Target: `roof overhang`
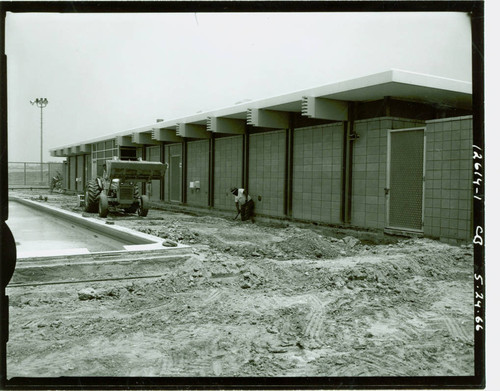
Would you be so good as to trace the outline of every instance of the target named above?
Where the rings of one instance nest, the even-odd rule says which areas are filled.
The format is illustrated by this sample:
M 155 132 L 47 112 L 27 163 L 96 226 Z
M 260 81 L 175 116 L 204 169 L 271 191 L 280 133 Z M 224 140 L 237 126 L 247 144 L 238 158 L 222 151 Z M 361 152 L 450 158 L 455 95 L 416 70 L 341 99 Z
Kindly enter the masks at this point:
M 179 130 L 179 124 L 188 124 L 206 126 L 208 120 L 212 121 L 216 118 L 223 118 L 247 120 L 249 111 L 263 110 L 302 113 L 305 101 L 311 102 L 311 98 L 321 98 L 321 104 L 325 104 L 324 100 L 332 100 L 326 105 L 335 105 L 339 107 L 339 112 L 341 117 L 342 102 L 366 102 L 379 100 L 385 97 L 441 105 L 463 109 L 472 109 L 472 83 L 458 80 L 398 70 L 391 70 L 384 72 L 295 92 L 261 100 L 251 101 L 224 108 L 159 122 L 139 128 L 131 129 L 90 140 L 52 149 L 51 152 L 84 144 L 88 144 L 113 139 L 120 136 L 130 136 L 141 133 L 154 134 L 153 139 L 160 138 L 157 129 Z M 160 137 L 167 137 L 166 133 Z
M 378 77 L 363 83 L 359 81 L 356 83 L 340 83 L 334 91 L 329 92 L 319 88 L 316 94 L 321 97 L 338 100 L 349 101 L 359 101 L 364 102 L 382 99 L 387 96 L 391 98 L 444 105 L 464 109 L 470 109 L 472 106 L 472 83 L 400 71 L 392 71 L 382 74 Z

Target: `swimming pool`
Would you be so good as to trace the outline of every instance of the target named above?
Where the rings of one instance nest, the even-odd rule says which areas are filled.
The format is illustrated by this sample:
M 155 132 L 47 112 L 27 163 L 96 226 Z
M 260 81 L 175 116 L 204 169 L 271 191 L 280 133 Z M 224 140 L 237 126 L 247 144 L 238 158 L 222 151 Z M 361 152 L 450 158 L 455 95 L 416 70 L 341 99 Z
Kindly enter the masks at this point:
M 95 218 L 87 218 L 72 212 L 61 210 L 46 204 L 12 197 L 9 201 L 9 218 L 7 222 L 14 236 L 18 258 L 25 258 L 62 255 L 72 255 L 107 252 L 143 250 L 168 250 L 162 245 L 163 239 L 121 227 L 108 225 L 105 221 Z
M 71 222 L 64 220 L 43 212 L 32 207 L 24 205 L 18 202 L 9 202 L 9 217 L 8 224 L 15 238 L 17 251 L 20 256 L 24 254 L 30 253 L 34 256 L 42 254 L 48 251 L 54 252 L 64 250 L 73 249 L 87 249 L 88 252 L 93 252 L 119 250 L 124 250 L 123 246 L 127 244 L 112 238 L 79 226 Z

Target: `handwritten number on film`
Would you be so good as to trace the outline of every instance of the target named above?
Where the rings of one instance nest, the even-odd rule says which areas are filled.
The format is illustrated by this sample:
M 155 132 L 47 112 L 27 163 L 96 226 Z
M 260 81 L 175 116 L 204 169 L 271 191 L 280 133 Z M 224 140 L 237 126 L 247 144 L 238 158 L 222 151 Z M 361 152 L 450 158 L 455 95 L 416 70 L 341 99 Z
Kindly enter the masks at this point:
M 474 176 L 473 180 L 474 190 L 474 199 L 482 201 L 482 181 L 483 176 L 481 172 L 482 170 L 482 165 L 480 162 L 483 158 L 481 148 L 473 144 L 473 158 Z M 475 303 L 474 305 L 476 314 L 480 314 L 483 310 L 483 306 L 484 294 L 477 291 L 482 291 L 484 284 L 482 275 L 478 274 L 474 274 L 475 284 Z M 475 232 L 473 243 L 476 245 L 483 246 L 484 242 L 483 237 L 484 230 L 481 226 L 477 226 Z M 483 325 L 484 321 L 481 316 L 475 316 L 475 328 L 477 332 L 484 329 Z
M 474 179 L 473 183 L 474 187 L 474 198 L 479 200 L 483 199 L 477 194 L 481 194 L 481 186 L 482 178 L 483 176 L 481 172 L 482 166 L 483 165 L 475 160 L 480 160 L 482 161 L 482 149 L 475 145 L 473 145 L 473 157 L 474 165 L 473 163 L 474 169 Z M 481 151 L 481 153 L 478 152 L 478 150 Z
M 483 176 L 481 172 L 482 168 L 482 164 L 478 162 L 475 162 L 475 160 L 482 160 L 482 156 L 477 150 L 481 151 L 481 148 L 473 144 L 474 152 L 473 150 L 474 172 L 474 179 L 473 183 L 474 187 L 474 198 L 482 201 L 482 197 L 477 194 L 482 194 L 481 184 Z M 473 239 L 473 244 L 483 245 L 483 239 L 482 235 L 484 231 L 481 226 L 477 226 L 475 231 L 475 235 Z
M 483 294 L 476 291 L 475 294 L 475 303 L 474 307 L 477 307 L 476 311 L 478 311 L 479 312 L 482 307 L 482 303 L 484 298 Z M 476 316 L 475 319 L 476 326 L 475 327 L 476 331 L 479 331 L 483 329 L 482 323 L 484 323 L 484 321 L 480 316 Z M 478 289 L 483 286 L 483 279 L 481 275 L 475 274 L 474 273 L 474 278 L 476 282 L 476 288 Z

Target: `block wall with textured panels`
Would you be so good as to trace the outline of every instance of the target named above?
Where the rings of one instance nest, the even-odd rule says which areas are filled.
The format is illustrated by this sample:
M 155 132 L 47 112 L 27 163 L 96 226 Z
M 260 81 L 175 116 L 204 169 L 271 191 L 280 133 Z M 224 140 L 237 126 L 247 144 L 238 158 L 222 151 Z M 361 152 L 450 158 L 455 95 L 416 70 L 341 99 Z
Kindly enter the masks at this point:
M 354 130 L 360 137 L 354 141 L 353 153 L 352 201 L 351 224 L 358 227 L 383 229 L 386 224 L 386 198 L 385 193 L 387 170 L 387 141 L 389 129 L 400 129 L 424 126 L 424 121 L 387 117 L 382 118 L 355 121 Z
M 84 164 L 85 158 L 84 160 L 84 155 L 78 155 L 76 158 L 76 163 L 77 167 L 76 172 L 76 179 L 75 177 L 76 185 L 76 190 L 79 192 L 83 192 L 84 188 L 87 185 L 83 182 L 84 176 L 84 172 L 85 168 Z
M 243 145 L 243 136 L 234 136 L 215 139 L 214 185 L 214 207 L 227 210 L 235 210 L 234 196 L 230 192 L 230 187 L 242 187 Z
M 471 238 L 472 206 L 472 116 L 447 119 L 428 121 L 426 127 L 426 170 L 424 216 L 424 234 L 433 238 L 467 240 Z
M 342 123 L 294 129 L 292 200 L 292 214 L 294 218 L 333 224 L 340 223 L 342 163 L 343 127 Z
M 187 142 L 187 196 L 186 201 L 188 205 L 208 206 L 209 178 L 209 141 L 207 140 Z M 190 183 L 199 181 L 200 185 L 199 189 L 190 188 Z
M 283 216 L 284 187 L 285 169 L 285 131 L 281 130 L 249 135 L 249 193 L 255 201 L 255 212 L 258 214 L 272 216 Z
M 150 185 L 148 184 L 150 195 L 150 199 L 154 201 L 160 201 L 160 192 L 161 180 L 152 180 Z M 146 161 L 152 161 L 159 162 L 161 161 L 160 154 L 160 150 L 161 146 L 153 146 L 151 147 L 146 147 Z
M 69 170 L 69 190 L 76 190 L 76 176 L 77 164 L 77 160 L 76 156 L 72 156 L 68 157 L 68 159 L 69 165 L 68 163 Z
M 179 143 L 175 144 L 164 144 L 164 152 L 165 162 L 169 164 L 166 171 L 165 175 L 164 186 L 164 201 L 171 201 L 172 181 L 172 177 L 171 173 L 172 173 L 171 161 L 170 159 L 172 155 L 182 156 L 182 144 Z M 180 184 L 177 185 L 179 188 Z

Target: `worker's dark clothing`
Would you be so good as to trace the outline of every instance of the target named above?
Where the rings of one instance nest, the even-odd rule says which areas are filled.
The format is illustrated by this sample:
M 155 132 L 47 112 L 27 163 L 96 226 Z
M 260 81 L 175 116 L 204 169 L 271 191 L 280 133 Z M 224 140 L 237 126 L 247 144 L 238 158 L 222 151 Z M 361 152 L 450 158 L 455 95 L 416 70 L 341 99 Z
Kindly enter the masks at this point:
M 235 196 L 235 201 L 236 207 L 238 211 L 241 215 L 241 220 L 244 221 L 251 219 L 253 223 L 254 219 L 254 210 L 255 206 L 254 202 L 244 189 L 240 188 L 241 189 L 234 189 L 233 195 Z
M 241 209 L 241 220 L 243 221 L 251 219 L 253 222 L 255 204 L 253 200 L 249 200 L 241 206 L 240 211 Z

